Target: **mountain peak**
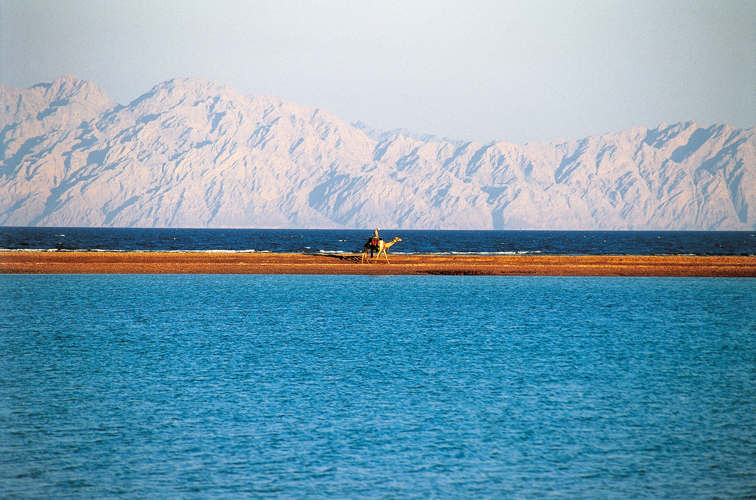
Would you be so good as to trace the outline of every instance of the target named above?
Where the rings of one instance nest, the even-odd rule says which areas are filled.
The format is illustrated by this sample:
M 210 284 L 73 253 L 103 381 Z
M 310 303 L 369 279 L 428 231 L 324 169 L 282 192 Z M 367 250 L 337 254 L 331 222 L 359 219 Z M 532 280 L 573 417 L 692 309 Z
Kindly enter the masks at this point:
M 71 75 L 64 75 L 49 83 L 37 84 L 25 90 L 20 90 L 10 86 L 0 87 L 0 127 L 32 120 L 46 131 L 60 128 L 75 127 L 81 122 L 90 120 L 113 108 L 118 105 L 102 89 L 90 81 L 77 78 Z
M 162 90 L 179 91 L 187 93 L 202 93 L 210 95 L 221 94 L 238 94 L 233 87 L 200 77 L 176 77 L 161 83 L 154 87 L 153 90 Z
M 29 90 L 37 93 L 42 96 L 44 100 L 50 103 L 57 101 L 68 100 L 73 100 L 81 102 L 86 101 L 97 101 L 102 102 L 107 101 L 112 106 L 116 104 L 103 90 L 91 81 L 77 78 L 71 75 L 64 75 L 47 84 L 39 84 L 32 86 Z

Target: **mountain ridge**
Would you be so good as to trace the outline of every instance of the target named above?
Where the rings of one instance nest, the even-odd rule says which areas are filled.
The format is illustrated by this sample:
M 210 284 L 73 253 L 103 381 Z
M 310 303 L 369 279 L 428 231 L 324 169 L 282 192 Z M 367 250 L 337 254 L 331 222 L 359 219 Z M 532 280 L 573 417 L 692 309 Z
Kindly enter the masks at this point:
M 0 84 L 0 226 L 38 226 L 345 228 L 386 227 L 419 229 L 750 230 L 756 229 L 756 128 L 738 129 L 722 124 L 705 127 L 692 122 L 629 129 L 577 140 L 519 145 L 502 142 L 482 144 L 411 133 L 401 129 L 383 133 L 360 123 L 349 125 L 325 110 L 295 104 L 277 97 L 240 95 L 231 87 L 200 78 L 176 78 L 161 83 L 127 105 L 118 105 L 93 83 L 67 75 L 47 84 L 38 84 L 24 91 Z

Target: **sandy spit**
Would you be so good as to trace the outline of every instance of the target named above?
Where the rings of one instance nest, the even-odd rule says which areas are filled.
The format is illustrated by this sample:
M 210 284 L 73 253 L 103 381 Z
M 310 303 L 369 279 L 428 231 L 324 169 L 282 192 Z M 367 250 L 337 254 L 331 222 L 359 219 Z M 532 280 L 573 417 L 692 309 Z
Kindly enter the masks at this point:
M 320 255 L 261 253 L 79 252 L 0 252 L 0 273 L 5 274 L 310 274 L 333 275 L 409 275 L 570 276 L 642 276 L 665 277 L 756 277 L 756 257 L 744 256 L 493 256 L 449 255 L 390 255 L 388 264 L 383 258 L 377 262 L 361 263 L 359 254 L 324 254 Z

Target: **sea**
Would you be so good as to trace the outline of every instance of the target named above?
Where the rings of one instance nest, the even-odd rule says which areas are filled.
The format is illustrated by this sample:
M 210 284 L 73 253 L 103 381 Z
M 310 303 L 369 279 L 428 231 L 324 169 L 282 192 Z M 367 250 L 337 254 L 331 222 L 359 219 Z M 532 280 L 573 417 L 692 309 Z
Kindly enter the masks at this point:
M 218 275 L 0 275 L 0 499 L 122 499 L 472 499 L 590 498 L 755 499 L 756 485 L 756 279 L 737 278 Z M 754 255 L 754 233 L 442 232 L 384 230 L 384 238 L 402 237 L 391 252 L 501 253 Z M 111 230 L 0 228 L 0 248 L 15 250 L 88 251 L 110 250 L 169 251 L 356 252 L 373 231 Z
M 512 231 L 394 230 L 386 229 L 379 234 L 387 242 L 398 236 L 402 241 L 393 246 L 389 252 L 399 254 L 491 254 L 518 255 L 522 254 L 575 255 L 756 255 L 756 231 Z M 73 251 L 269 252 L 278 253 L 359 253 L 374 230 L 206 229 L 121 228 L 66 228 L 0 227 L 0 250 Z

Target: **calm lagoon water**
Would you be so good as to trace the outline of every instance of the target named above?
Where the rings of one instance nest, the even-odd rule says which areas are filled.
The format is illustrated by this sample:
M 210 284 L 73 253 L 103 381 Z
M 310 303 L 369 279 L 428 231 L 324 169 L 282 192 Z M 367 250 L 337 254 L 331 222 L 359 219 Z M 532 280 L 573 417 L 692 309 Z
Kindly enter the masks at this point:
M 0 497 L 18 498 L 756 498 L 756 280 L 713 279 L 298 276 L 0 275 Z

